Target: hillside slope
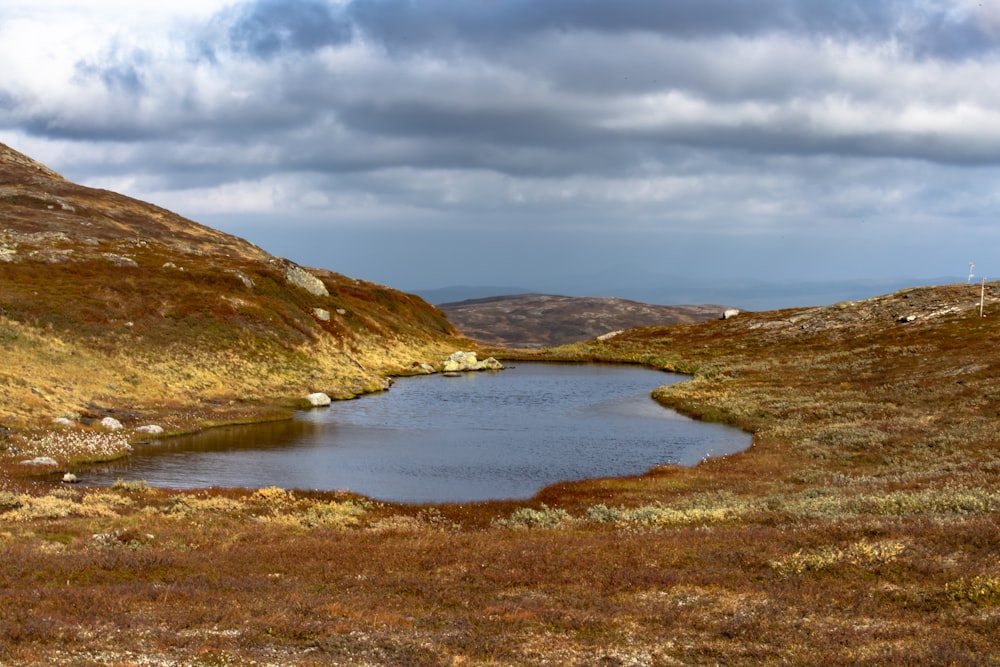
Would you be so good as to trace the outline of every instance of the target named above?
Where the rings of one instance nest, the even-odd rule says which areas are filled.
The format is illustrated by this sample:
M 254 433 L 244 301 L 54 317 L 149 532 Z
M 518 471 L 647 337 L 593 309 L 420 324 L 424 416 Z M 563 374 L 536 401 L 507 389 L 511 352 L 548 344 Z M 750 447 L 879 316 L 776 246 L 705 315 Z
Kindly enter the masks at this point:
M 196 223 L 158 207 L 116 193 L 80 186 L 0 143 L 0 392 L 0 426 L 8 429 L 49 423 L 56 415 L 91 418 L 113 413 L 129 425 L 145 414 L 200 407 L 203 419 L 229 419 L 244 406 L 318 391 L 345 397 L 381 387 L 386 373 L 403 372 L 415 362 L 439 359 L 462 341 L 441 311 L 411 295 L 325 271 L 306 271 L 243 240 Z
M 439 305 L 454 325 L 466 335 L 485 344 L 515 348 L 535 348 L 555 346 L 591 339 L 613 331 L 643 326 L 689 323 L 719 318 L 725 307 L 713 305 L 688 305 L 668 306 L 647 304 L 620 298 L 579 297 L 537 294 L 515 295 L 483 298 Z

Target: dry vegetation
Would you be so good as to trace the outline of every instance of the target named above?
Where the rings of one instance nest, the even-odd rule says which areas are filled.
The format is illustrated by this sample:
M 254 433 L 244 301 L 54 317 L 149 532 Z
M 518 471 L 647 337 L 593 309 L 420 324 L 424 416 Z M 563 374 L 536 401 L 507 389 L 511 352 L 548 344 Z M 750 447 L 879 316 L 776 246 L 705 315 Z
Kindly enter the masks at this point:
M 633 330 L 613 338 L 519 356 L 564 361 L 618 361 L 686 372 L 693 379 L 656 392 L 662 403 L 702 419 L 731 423 L 755 433 L 751 450 L 690 469 L 662 467 L 640 477 L 563 484 L 545 489 L 531 502 L 417 507 L 380 504 L 349 495 L 268 489 L 173 492 L 128 482 L 103 490 L 37 482 L 5 471 L 0 488 L 0 665 L 678 665 L 682 664 L 975 665 L 1000 663 L 1000 356 L 1000 286 L 988 285 L 985 318 L 978 315 L 978 285 L 917 289 L 836 307 L 742 314 L 731 320 Z M 247 385 L 267 396 L 308 367 L 335 387 L 335 373 L 284 340 L 238 339 L 190 306 L 177 326 L 161 314 L 107 334 L 117 298 L 91 302 L 95 319 L 68 328 L 45 316 L 47 295 L 9 282 L 18 264 L 3 264 L 0 386 L 8 446 L 16 440 L 50 452 L 55 443 L 21 425 L 51 407 L 45 396 L 95 402 L 89 391 L 144 406 L 156 396 L 215 396 L 214 378 L 247 363 Z M 354 359 L 406 360 L 416 346 L 438 344 L 432 337 L 392 329 L 401 295 L 374 290 L 356 298 L 386 305 L 384 320 L 357 307 L 378 334 L 369 339 L 334 336 Z M 202 342 L 134 368 L 99 366 L 124 355 L 132 335 L 167 344 L 182 331 Z M 261 265 L 244 266 L 264 295 L 203 269 L 218 293 L 259 304 L 281 280 Z M 315 303 L 301 294 L 268 303 L 311 350 L 316 323 L 298 314 Z M 241 409 L 239 400 L 221 395 L 188 425 Z M 197 355 L 220 339 L 232 353 L 218 371 Z M 133 276 L 138 291 L 158 274 L 141 261 L 107 290 Z M 106 446 L 83 426 L 70 430 L 84 453 Z M 352 284 L 325 274 L 333 309 Z M 253 330 L 253 317 L 236 309 L 240 331 Z M 433 309 L 413 316 L 435 328 Z M 136 384 L 113 374 L 139 373 Z M 90 263 L 71 264 L 78 277 Z

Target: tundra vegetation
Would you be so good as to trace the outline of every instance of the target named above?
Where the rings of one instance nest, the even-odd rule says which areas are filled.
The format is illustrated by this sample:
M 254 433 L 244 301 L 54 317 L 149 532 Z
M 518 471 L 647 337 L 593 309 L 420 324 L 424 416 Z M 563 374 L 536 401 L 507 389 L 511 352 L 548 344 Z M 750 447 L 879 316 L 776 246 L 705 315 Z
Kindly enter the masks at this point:
M 391 505 L 344 493 L 277 489 L 175 491 L 122 482 L 107 490 L 64 484 L 17 462 L 32 456 L 51 455 L 63 466 L 124 451 L 136 425 L 155 419 L 174 432 L 223 421 L 281 418 L 300 389 L 352 394 L 462 341 L 433 308 L 389 290 L 317 272 L 331 294 L 322 298 L 288 287 L 270 259 L 176 252 L 173 262 L 200 276 L 189 284 L 157 278 L 170 245 L 129 249 L 136 266 L 84 258 L 57 264 L 44 258 L 64 243 L 88 258 L 77 236 L 37 243 L 33 259 L 19 200 L 2 211 L 8 240 L 19 234 L 15 261 L 0 261 L 0 398 L 3 459 L 0 491 L 0 665 L 365 665 L 994 664 L 1000 661 L 1000 454 L 1000 285 L 986 285 L 985 317 L 979 314 L 979 285 L 921 288 L 838 306 L 741 314 L 730 319 L 629 330 L 612 337 L 548 350 L 477 350 L 507 360 L 631 363 L 688 374 L 691 380 L 657 390 L 657 401 L 696 418 L 726 423 L 754 434 L 750 450 L 690 468 L 660 466 L 639 477 L 565 483 L 546 488 L 530 501 L 426 506 Z M 46 174 L 45 191 L 81 211 L 115 199 L 109 193 L 77 192 Z M 82 422 L 108 413 L 121 417 L 126 429 L 106 433 Z M 58 430 L 48 426 L 56 405 L 69 405 L 75 424 Z M 312 308 L 353 313 L 347 320 L 312 318 Z M 226 272 L 232 260 L 255 287 Z

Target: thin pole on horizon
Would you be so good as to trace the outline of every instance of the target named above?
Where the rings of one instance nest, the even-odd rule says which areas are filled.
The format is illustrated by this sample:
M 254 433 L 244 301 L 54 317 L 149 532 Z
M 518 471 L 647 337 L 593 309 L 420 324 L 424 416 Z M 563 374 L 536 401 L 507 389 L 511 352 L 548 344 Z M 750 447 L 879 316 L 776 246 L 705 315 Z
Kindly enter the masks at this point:
M 984 317 L 984 307 L 985 285 L 986 277 L 984 276 L 982 277 L 981 290 L 980 313 L 980 317 Z

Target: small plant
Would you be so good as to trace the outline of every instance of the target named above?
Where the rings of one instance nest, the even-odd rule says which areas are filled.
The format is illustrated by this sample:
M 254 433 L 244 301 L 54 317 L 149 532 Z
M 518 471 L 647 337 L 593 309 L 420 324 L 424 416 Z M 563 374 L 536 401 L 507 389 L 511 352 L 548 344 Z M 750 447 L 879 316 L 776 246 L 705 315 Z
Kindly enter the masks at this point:
M 551 508 L 543 503 L 539 509 L 524 507 L 515 510 L 508 519 L 499 519 L 494 521 L 494 525 L 501 527 L 514 528 L 531 528 L 550 529 L 564 527 L 572 521 L 571 515 L 565 510 L 558 508 Z
M 114 482 L 111 488 L 116 491 L 142 494 L 152 491 L 145 480 L 129 481 L 118 479 Z
M 948 583 L 945 588 L 946 594 L 949 598 L 955 601 L 966 601 L 978 604 L 1000 604 L 1000 577 L 979 575 L 968 580 L 961 578 L 956 581 Z

